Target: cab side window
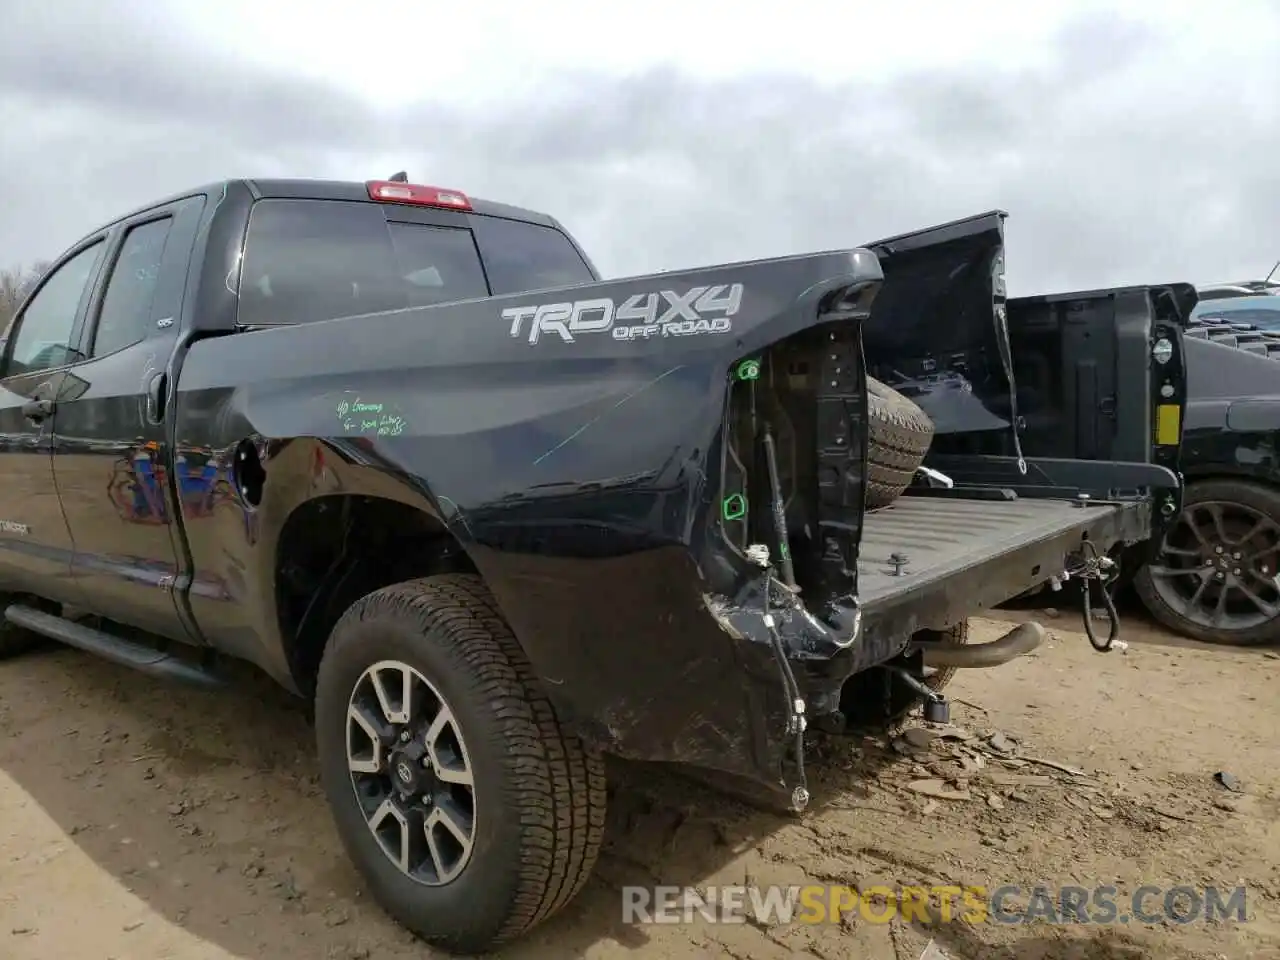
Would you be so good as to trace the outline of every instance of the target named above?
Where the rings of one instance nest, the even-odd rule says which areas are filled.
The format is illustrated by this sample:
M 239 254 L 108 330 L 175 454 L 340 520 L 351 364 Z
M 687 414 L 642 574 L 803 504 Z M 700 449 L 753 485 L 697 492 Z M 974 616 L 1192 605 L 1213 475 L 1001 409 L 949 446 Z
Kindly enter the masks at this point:
M 168 217 L 134 226 L 125 236 L 106 288 L 90 354 L 93 358 L 106 355 L 145 339 L 152 329 L 152 307 L 164 251 L 173 223 L 172 218 Z
M 54 368 L 83 359 L 70 343 L 81 302 L 90 282 L 95 275 L 105 249 L 104 241 L 98 241 L 75 255 L 58 267 L 40 288 L 17 321 L 16 333 L 11 330 L 9 359 L 3 374 L 7 376 Z

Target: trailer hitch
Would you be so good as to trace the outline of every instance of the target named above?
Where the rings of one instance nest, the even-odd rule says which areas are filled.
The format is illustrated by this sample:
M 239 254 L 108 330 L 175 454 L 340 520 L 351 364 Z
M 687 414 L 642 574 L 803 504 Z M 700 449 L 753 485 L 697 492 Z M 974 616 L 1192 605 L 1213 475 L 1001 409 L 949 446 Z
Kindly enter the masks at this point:
M 898 666 L 883 665 L 883 669 L 890 675 L 896 677 L 923 698 L 922 707 L 924 720 L 929 723 L 946 724 L 950 722 L 950 704 L 944 695 L 928 686 L 906 669 Z

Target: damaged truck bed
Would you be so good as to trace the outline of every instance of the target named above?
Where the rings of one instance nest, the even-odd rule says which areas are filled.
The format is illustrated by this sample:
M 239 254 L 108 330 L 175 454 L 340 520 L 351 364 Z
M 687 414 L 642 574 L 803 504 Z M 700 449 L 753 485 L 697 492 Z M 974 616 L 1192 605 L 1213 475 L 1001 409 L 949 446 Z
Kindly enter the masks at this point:
M 747 400 L 730 393 L 728 422 L 750 422 L 765 437 L 754 488 L 783 509 L 760 510 L 746 533 L 721 525 L 745 557 L 767 557 L 765 575 L 721 596 L 711 607 L 726 629 L 785 660 L 778 698 L 760 695 L 782 713 L 768 722 L 790 732 L 791 746 L 762 733 L 754 747 L 712 736 L 700 761 L 723 771 L 734 761 L 760 763 L 754 781 L 776 760 L 786 772 L 774 783 L 795 809 L 806 802 L 802 731 L 813 722 L 825 730 L 896 718 L 921 705 L 928 719 L 945 719 L 944 675 L 929 676 L 929 667 L 992 667 L 1030 650 L 1044 637 L 1037 624 L 1023 625 L 993 644 L 967 646 L 966 619 L 1044 583 L 1083 580 L 1083 627 L 1099 651 L 1111 650 L 1120 628 L 1108 591 L 1117 577 L 1116 548 L 1157 541 L 1179 506 L 1177 463 L 1185 388 L 1180 331 L 1195 296 L 1185 283 L 1010 300 L 1004 296 L 1002 214 L 992 213 L 871 245 L 885 276 L 858 329 L 859 351 L 842 351 L 834 334 L 816 387 L 799 399 L 803 360 L 784 344 L 765 354 L 762 370 L 786 371 L 787 376 L 761 374 Z M 822 421 L 823 387 L 833 373 L 861 360 L 867 373 L 910 398 L 932 418 L 936 432 L 914 482 L 889 506 L 840 511 L 864 498 L 846 489 L 868 476 L 847 466 L 838 480 L 823 474 L 824 456 L 858 433 L 855 402 L 845 396 L 840 416 Z M 806 476 L 771 435 L 773 430 L 819 447 L 814 475 Z M 857 527 L 856 548 L 842 559 L 831 538 L 814 550 L 824 524 Z M 807 434 L 788 421 L 809 402 L 819 405 L 819 421 Z M 1111 613 L 1101 638 L 1087 610 L 1093 602 Z M 794 493 L 818 479 L 809 510 Z

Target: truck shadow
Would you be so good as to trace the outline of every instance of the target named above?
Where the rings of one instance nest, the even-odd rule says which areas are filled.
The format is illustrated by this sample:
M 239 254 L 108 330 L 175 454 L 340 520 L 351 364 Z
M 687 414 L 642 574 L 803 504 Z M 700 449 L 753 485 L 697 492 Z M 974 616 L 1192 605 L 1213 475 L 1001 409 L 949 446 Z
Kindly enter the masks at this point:
M 271 960 L 286 953 L 329 958 L 423 956 L 423 949 L 373 905 L 340 846 L 319 786 L 312 731 L 303 705 L 249 667 L 237 668 L 231 689 L 212 695 L 159 683 L 69 649 L 55 647 L 2 665 L 0 679 L 0 766 L 80 850 L 119 883 L 112 896 L 137 897 L 186 934 L 246 960 Z M 502 955 L 533 960 L 577 956 L 604 939 L 625 950 L 650 950 L 654 928 L 623 923 L 622 886 L 697 885 L 725 872 L 728 865 L 797 820 L 748 807 L 661 767 L 614 762 L 610 814 L 604 851 L 589 887 L 563 914 Z M 895 759 L 891 750 L 863 742 L 857 767 L 817 763 L 811 777 L 814 813 L 833 805 L 855 810 L 869 794 L 861 782 Z M 744 882 L 744 876 L 721 876 L 720 883 Z M 665 926 L 661 936 L 684 935 Z

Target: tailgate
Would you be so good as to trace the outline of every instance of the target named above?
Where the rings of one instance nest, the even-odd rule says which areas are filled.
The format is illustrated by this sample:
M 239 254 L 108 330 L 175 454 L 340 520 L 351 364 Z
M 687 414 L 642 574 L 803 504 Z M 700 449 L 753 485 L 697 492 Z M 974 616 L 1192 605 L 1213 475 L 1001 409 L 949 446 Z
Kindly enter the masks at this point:
M 859 560 L 859 582 L 866 636 L 872 648 L 863 653 L 869 664 L 893 652 L 892 643 L 920 629 L 942 630 L 982 610 L 989 610 L 1066 569 L 1068 556 L 1079 550 L 1082 534 L 1105 551 L 1126 540 L 1143 537 L 1150 524 L 1149 505 L 1141 502 L 1087 504 L 1058 498 L 974 499 L 943 497 L 904 496 L 888 507 L 867 515 Z

